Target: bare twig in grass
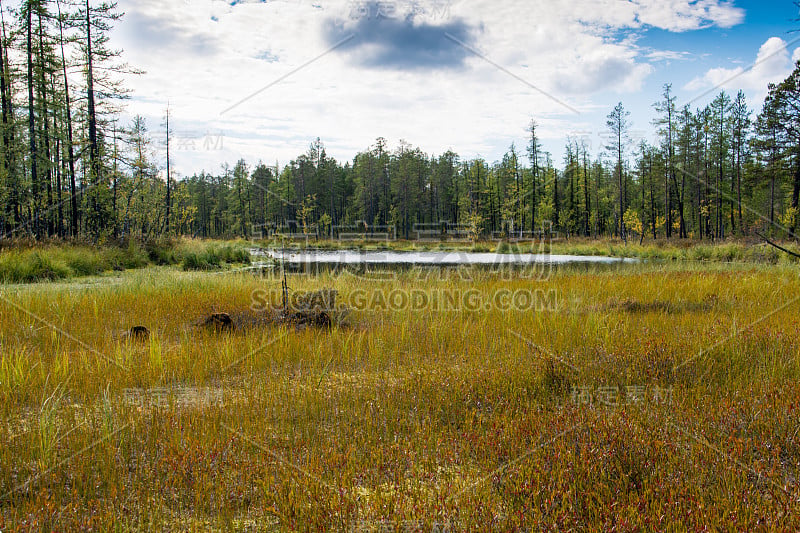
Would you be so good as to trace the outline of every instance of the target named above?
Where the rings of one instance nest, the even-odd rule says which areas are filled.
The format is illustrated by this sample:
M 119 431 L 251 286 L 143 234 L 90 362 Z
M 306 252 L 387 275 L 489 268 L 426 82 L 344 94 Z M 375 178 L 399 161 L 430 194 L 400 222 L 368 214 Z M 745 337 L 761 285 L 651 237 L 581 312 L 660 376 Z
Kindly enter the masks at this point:
M 775 243 L 765 236 L 760 233 L 761 232 L 755 231 L 756 235 L 764 240 L 768 244 L 773 247 L 787 254 L 796 258 L 800 259 L 800 255 L 779 245 Z

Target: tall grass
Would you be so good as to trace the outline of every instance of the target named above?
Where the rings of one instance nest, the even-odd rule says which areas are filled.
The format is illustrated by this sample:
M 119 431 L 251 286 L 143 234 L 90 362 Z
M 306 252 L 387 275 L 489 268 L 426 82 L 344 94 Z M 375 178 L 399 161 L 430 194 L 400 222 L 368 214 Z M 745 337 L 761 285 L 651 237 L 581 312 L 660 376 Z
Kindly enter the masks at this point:
M 10 249 L 0 253 L 0 279 L 4 283 L 26 283 L 42 281 L 52 281 L 73 277 L 98 275 L 108 271 L 140 268 L 150 264 L 146 255 L 138 244 L 132 243 L 125 247 L 92 247 L 80 245 L 56 245 L 33 249 Z
M 187 249 L 183 250 L 183 260 L 182 262 L 184 270 L 215 270 L 226 264 L 250 264 L 251 260 L 249 251 L 239 246 L 230 244 L 220 245 L 212 244 L 207 246 L 197 247 L 200 249 Z

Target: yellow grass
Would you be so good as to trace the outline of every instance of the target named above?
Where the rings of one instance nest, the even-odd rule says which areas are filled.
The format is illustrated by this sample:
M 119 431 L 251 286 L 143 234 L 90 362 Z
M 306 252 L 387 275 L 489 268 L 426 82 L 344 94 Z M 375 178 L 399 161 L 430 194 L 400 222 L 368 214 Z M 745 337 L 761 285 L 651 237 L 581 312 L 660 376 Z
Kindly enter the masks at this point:
M 290 277 L 292 290 L 338 289 L 340 302 L 362 301 L 359 296 L 423 290 L 433 295 L 478 290 L 481 307 L 458 311 L 363 308 L 340 319 L 331 332 L 259 326 L 219 335 L 196 327 L 210 312 L 249 313 L 255 295 L 280 291 L 280 281 L 247 273 L 194 273 L 172 268 L 151 268 L 93 282 L 8 287 L 0 297 L 0 530 L 203 531 L 299 531 L 738 530 L 796 530 L 800 525 L 800 332 L 798 269 L 794 266 L 684 264 L 563 269 L 539 280 L 469 269 L 469 276 L 421 276 L 413 270 L 382 282 L 346 276 Z M 521 311 L 484 308 L 498 294 L 538 290 L 547 295 L 537 308 Z M 124 338 L 124 332 L 133 325 L 146 325 L 153 334 L 145 343 Z

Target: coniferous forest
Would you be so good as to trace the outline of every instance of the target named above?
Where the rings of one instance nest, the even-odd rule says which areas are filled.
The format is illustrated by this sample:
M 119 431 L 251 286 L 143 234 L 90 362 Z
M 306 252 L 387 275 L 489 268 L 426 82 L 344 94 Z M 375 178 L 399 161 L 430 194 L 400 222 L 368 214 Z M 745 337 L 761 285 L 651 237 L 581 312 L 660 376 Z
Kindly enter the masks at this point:
M 540 128 L 530 119 L 527 139 L 509 147 L 501 162 L 461 158 L 455 151 L 432 155 L 404 141 L 392 147 L 383 137 L 347 162 L 328 157 L 322 140 L 312 141 L 308 151 L 287 164 L 249 164 L 243 159 L 213 172 L 181 177 L 170 170 L 170 144 L 175 144 L 168 108 L 162 124 L 148 124 L 138 115 L 129 123 L 120 122 L 127 94 L 120 81 L 137 70 L 125 63 L 123 52 L 109 47 L 108 32 L 121 15 L 113 3 L 94 4 L 71 0 L 27 0 L 12 14 L 4 8 L 0 49 L 2 108 L 0 175 L 0 229 L 5 238 L 82 238 L 96 240 L 184 235 L 200 237 L 243 237 L 283 230 L 327 235 L 338 226 L 354 225 L 395 226 L 399 238 L 412 238 L 415 225 L 445 222 L 468 226 L 477 234 L 534 232 L 551 223 L 555 230 L 571 235 L 691 239 L 722 239 L 763 231 L 779 237 L 792 237 L 797 228 L 800 191 L 800 66 L 782 83 L 772 86 L 759 114 L 741 91 L 736 95 L 722 91 L 704 108 L 679 107 L 669 84 L 655 98 L 657 143 L 630 140 L 632 118 L 621 102 L 608 114 L 606 146 L 589 147 L 582 137 L 567 138 L 563 160 L 557 161 L 542 149 Z

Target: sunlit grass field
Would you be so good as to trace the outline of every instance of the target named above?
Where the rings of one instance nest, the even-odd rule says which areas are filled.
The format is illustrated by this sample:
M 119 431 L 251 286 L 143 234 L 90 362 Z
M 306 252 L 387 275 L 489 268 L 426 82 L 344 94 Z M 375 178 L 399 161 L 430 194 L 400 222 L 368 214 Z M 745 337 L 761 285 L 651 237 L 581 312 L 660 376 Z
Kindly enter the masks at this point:
M 429 293 L 470 293 L 482 305 L 449 309 L 371 304 L 337 315 L 331 331 L 261 324 L 222 334 L 197 327 L 212 312 L 247 315 L 263 290 L 280 294 L 280 279 L 247 272 L 186 272 L 178 267 L 157 267 L 61 282 L 0 287 L 0 531 L 643 531 L 796 531 L 800 526 L 800 273 L 795 264 L 732 264 L 662 261 L 610 267 L 567 267 L 534 276 L 477 270 L 425 273 L 406 270 L 384 279 L 365 279 L 349 274 L 291 275 L 287 281 L 293 292 L 335 288 L 342 303 L 355 301 L 352 294 Z M 492 304 L 498 295 L 518 291 L 546 293 L 545 304 L 522 310 Z M 124 335 L 135 324 L 150 328 L 151 339 L 139 342 Z

